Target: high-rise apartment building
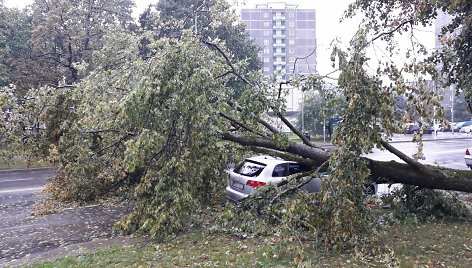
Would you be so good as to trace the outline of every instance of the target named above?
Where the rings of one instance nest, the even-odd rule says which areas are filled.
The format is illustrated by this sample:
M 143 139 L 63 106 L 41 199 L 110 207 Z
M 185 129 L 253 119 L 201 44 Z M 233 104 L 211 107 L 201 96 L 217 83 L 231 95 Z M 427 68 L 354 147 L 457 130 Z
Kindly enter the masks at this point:
M 260 56 L 263 66 L 263 74 L 267 77 L 275 74 L 279 80 L 287 80 L 292 73 L 301 74 L 307 74 L 316 72 L 316 14 L 314 9 L 300 9 L 295 5 L 290 5 L 286 3 L 269 3 L 261 5 L 256 5 L 255 8 L 241 10 L 242 19 L 247 25 L 247 30 L 254 39 L 255 43 L 261 47 Z

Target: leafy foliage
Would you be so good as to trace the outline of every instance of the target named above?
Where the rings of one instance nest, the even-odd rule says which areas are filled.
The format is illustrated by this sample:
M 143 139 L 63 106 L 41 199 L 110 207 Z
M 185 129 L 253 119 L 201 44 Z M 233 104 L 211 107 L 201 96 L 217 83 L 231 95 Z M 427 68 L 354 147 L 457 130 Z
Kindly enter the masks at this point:
M 148 9 L 140 18 L 141 29 L 128 29 L 131 1 L 63 1 L 36 1 L 33 5 L 31 36 L 29 40 L 32 54 L 45 67 L 41 83 L 50 85 L 30 89 L 21 101 L 14 93 L 15 86 L 1 88 L 1 104 L 16 111 L 12 119 L 3 114 L 2 131 L 8 132 L 1 141 L 10 141 L 17 151 L 28 151 L 31 155 L 45 158 L 59 166 L 58 175 L 46 186 L 51 198 L 65 202 L 87 203 L 111 196 L 119 196 L 131 202 L 132 211 L 115 226 L 118 230 L 164 236 L 180 231 L 190 224 L 202 222 L 207 208 L 220 200 L 227 165 L 238 160 L 244 153 L 261 151 L 308 163 L 318 170 L 294 177 L 283 187 L 265 187 L 232 210 L 222 212 L 224 229 L 247 233 L 274 233 L 289 241 L 302 237 L 315 241 L 320 248 L 355 248 L 361 250 L 377 240 L 376 223 L 365 203 L 363 188 L 378 171 L 372 168 L 374 162 L 361 157 L 376 147 L 386 147 L 385 143 L 403 122 L 416 121 L 423 125 L 442 114 L 439 104 L 439 95 L 431 94 L 427 79 L 436 72 L 423 47 L 412 40 L 413 48 L 402 66 L 396 66 L 391 59 L 378 59 L 374 72 L 367 52 L 370 45 L 377 40 L 386 40 L 389 51 L 394 56 L 393 32 L 411 30 L 418 15 L 425 24 L 434 17 L 433 9 L 420 5 L 399 5 L 395 2 L 378 0 L 381 10 L 369 1 L 356 1 L 346 15 L 351 16 L 357 8 L 367 13 L 365 24 L 351 41 L 347 50 L 335 44 L 331 58 L 334 67 L 339 73 L 337 97 L 342 106 L 343 121 L 333 139 L 335 149 L 331 154 L 305 139 L 301 145 L 293 143 L 278 129 L 270 125 L 267 111 L 272 110 L 297 136 L 304 137 L 284 116 L 285 104 L 275 80 L 263 81 L 259 74 L 250 71 L 258 69 L 257 51 L 226 1 L 159 1 L 155 11 Z M 299 187 L 307 177 L 316 175 L 329 164 L 330 178 L 323 183 L 321 193 L 309 194 L 300 191 Z M 426 178 L 436 175 L 410 158 L 407 164 L 398 164 L 407 176 Z M 305 78 L 307 92 L 324 89 L 323 77 L 316 74 Z M 395 104 L 400 97 L 405 99 L 404 110 L 399 112 Z M 399 19 L 388 12 L 405 8 Z M 421 156 L 421 133 L 414 140 L 420 143 L 417 157 Z M 383 174 L 388 178 L 398 178 L 396 174 Z M 382 31 L 396 24 L 392 32 Z M 439 177 L 454 173 L 445 171 Z M 408 77 L 414 77 L 415 83 L 409 82 Z M 294 86 L 304 86 L 293 80 Z
M 402 188 L 393 192 L 393 194 L 385 196 L 383 200 L 385 204 L 391 207 L 392 211 L 389 215 L 390 219 L 404 221 L 412 220 L 418 222 L 423 222 L 437 219 L 444 220 L 469 220 L 472 215 L 472 210 L 470 206 L 466 204 L 460 196 L 456 193 L 437 190 L 425 189 L 421 189 L 411 186 L 405 186 Z
M 57 84 L 57 81 L 65 79 L 67 83 L 77 82 L 85 74 L 80 74 L 76 64 L 83 63 L 90 65 L 89 70 L 93 69 L 92 53 L 102 48 L 102 38 L 107 28 L 119 25 L 126 28 L 132 20 L 131 15 L 131 9 L 134 5 L 133 1 L 125 0 L 101 1 L 71 1 L 67 0 L 53 1 L 36 1 L 31 5 L 33 21 L 30 41 L 32 49 L 32 58 L 53 73 L 46 76 L 42 82 L 43 84 Z
M 162 0 L 155 5 L 148 8 L 140 17 L 140 26 L 144 30 L 153 32 L 155 38 L 171 37 L 172 38 L 180 38 L 185 30 L 191 30 L 196 35 L 200 37 L 204 40 L 217 40 L 225 46 L 238 66 L 240 73 L 247 76 L 251 72 L 259 70 L 262 66 L 257 53 L 260 49 L 251 40 L 249 35 L 245 30 L 245 26 L 239 19 L 237 15 L 228 2 L 223 0 L 188 0 L 184 1 Z M 238 96 L 241 95 L 246 85 L 238 79 L 229 76 L 230 79 L 226 82 L 228 86 L 238 88 L 234 95 Z M 147 55 L 152 53 L 146 45 L 147 40 L 143 40 L 142 53 Z

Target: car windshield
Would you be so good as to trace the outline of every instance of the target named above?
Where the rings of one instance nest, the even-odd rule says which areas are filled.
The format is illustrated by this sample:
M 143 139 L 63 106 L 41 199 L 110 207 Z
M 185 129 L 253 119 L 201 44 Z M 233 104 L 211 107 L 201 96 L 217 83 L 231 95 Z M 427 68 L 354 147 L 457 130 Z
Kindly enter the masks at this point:
M 238 174 L 251 177 L 255 177 L 259 175 L 266 166 L 265 164 L 259 163 L 254 161 L 246 160 L 234 169 L 234 172 Z

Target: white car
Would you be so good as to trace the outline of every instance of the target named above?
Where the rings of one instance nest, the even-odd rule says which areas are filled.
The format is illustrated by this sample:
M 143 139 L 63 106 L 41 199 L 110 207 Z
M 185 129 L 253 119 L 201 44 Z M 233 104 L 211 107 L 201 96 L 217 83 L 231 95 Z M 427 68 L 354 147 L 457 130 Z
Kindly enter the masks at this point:
M 469 126 L 465 126 L 461 128 L 460 128 L 459 132 L 464 133 L 471 133 L 472 131 L 472 125 L 467 125 Z
M 248 158 L 228 173 L 228 183 L 226 189 L 226 194 L 228 199 L 234 201 L 239 201 L 255 193 L 257 188 L 263 186 L 270 184 L 274 185 L 278 185 L 284 181 L 288 176 L 310 170 L 296 162 L 283 160 L 283 159 L 265 155 Z M 302 189 L 311 192 L 318 192 L 320 189 L 320 184 L 321 182 L 319 178 L 315 178 L 301 188 Z
M 276 185 L 282 184 L 288 176 L 298 173 L 309 171 L 311 169 L 293 161 L 288 161 L 278 158 L 266 155 L 262 155 L 248 158 L 229 172 L 227 186 L 225 190 L 228 199 L 232 201 L 238 201 L 243 199 L 250 195 L 256 193 L 258 187 L 264 186 L 269 184 Z M 314 178 L 299 189 L 309 192 L 319 192 L 321 182 L 320 178 Z M 377 192 L 377 184 L 372 184 L 367 186 L 366 184 L 365 193 L 369 195 L 375 195 Z M 326 177 L 330 176 L 325 173 L 322 177 Z
M 471 170 L 472 168 L 472 155 L 471 157 L 472 148 L 467 148 L 465 152 L 465 163 Z

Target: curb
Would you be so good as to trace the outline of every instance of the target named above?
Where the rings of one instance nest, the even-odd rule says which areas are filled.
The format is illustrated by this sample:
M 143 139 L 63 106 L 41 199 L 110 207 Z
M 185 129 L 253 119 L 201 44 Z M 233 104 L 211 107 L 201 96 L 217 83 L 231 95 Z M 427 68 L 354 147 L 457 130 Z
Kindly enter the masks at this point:
M 0 173 L 19 172 L 24 172 L 41 171 L 46 171 L 50 170 L 51 171 L 55 168 L 53 167 L 45 167 L 43 168 L 33 168 L 15 169 L 4 169 L 0 170 Z
M 438 141 L 457 140 L 468 140 L 466 139 L 472 140 L 472 136 L 470 137 L 466 137 L 448 138 L 443 138 L 431 139 L 421 140 L 424 142 Z M 410 143 L 408 142 L 415 143 L 411 140 L 395 140 L 393 141 L 388 141 L 388 143 Z M 335 146 L 331 143 L 315 143 L 317 146 L 322 147 L 332 147 Z

